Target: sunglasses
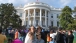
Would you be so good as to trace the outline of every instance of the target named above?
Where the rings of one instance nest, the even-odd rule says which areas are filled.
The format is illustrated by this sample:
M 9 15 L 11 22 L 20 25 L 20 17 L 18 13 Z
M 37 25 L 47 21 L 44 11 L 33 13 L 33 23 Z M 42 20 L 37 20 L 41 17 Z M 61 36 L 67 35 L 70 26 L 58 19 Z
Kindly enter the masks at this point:
M 41 35 L 40 33 L 39 35 L 35 35 L 37 36 Z

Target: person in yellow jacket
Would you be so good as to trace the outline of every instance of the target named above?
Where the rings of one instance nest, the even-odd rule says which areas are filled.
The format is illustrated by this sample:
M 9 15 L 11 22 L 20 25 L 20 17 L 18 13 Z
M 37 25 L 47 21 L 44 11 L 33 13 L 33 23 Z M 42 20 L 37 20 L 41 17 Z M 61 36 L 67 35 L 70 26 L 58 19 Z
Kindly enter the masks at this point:
M 2 34 L 2 29 L 0 27 L 0 43 L 4 43 L 5 40 L 7 40 L 6 36 Z

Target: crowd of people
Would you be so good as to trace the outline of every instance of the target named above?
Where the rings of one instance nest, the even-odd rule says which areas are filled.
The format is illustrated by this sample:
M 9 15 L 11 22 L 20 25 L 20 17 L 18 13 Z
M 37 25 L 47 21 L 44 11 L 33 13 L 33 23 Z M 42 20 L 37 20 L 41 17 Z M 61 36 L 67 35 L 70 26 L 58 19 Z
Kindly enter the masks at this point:
M 8 30 L 7 29 L 5 30 L 5 35 L 1 28 L 0 28 L 0 43 L 4 43 L 4 42 L 6 39 L 7 43 L 73 43 L 73 40 L 74 40 L 74 35 L 73 35 L 73 31 L 69 30 L 67 32 L 66 30 L 62 30 L 62 28 L 59 28 L 58 30 L 55 31 L 55 30 L 44 31 L 39 25 L 36 29 L 34 26 L 32 26 L 27 30 L 26 29 L 20 29 L 18 30 L 18 29 L 11 29 L 11 30 Z M 6 36 L 8 36 L 6 37 Z M 7 38 L 7 37 L 9 37 Z

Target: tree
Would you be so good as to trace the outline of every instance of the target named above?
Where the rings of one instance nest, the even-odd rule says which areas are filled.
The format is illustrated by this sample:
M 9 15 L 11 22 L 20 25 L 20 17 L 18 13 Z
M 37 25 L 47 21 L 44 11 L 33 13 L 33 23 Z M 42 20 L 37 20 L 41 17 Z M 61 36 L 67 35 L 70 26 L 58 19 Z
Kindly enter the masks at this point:
M 21 21 L 20 17 L 15 13 L 17 12 L 14 7 L 12 3 L 11 4 L 7 3 L 3 4 L 1 4 L 0 7 L 0 13 L 1 17 L 0 18 L 3 18 L 0 20 L 1 22 L 1 26 L 5 26 L 3 27 L 6 28 L 11 25 L 14 27 L 18 27 L 21 26 Z
M 75 20 L 76 18 L 76 8 L 75 6 L 73 11 L 74 15 Z
M 70 29 L 68 25 L 71 24 L 72 24 L 73 19 L 72 16 L 72 10 L 69 6 L 65 6 L 62 10 L 62 12 L 60 16 L 59 17 L 60 22 L 59 22 L 62 28 L 67 29 L 69 28 Z
M 76 20 L 73 20 L 73 23 L 68 25 L 68 28 L 66 29 L 76 29 Z

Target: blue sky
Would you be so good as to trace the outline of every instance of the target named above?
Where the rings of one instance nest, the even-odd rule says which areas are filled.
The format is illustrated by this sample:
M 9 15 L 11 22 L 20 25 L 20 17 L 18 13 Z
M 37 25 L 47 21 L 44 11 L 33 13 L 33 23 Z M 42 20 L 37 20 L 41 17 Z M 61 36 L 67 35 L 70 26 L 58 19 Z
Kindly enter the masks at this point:
M 74 7 L 75 5 L 76 7 L 76 0 L 38 0 L 39 3 L 40 2 L 47 3 L 47 4 L 56 8 L 62 8 L 67 5 L 73 9 Z M 14 6 L 26 5 L 27 3 L 32 2 L 36 2 L 37 0 L 0 0 L 0 4 L 3 3 L 13 3 Z

